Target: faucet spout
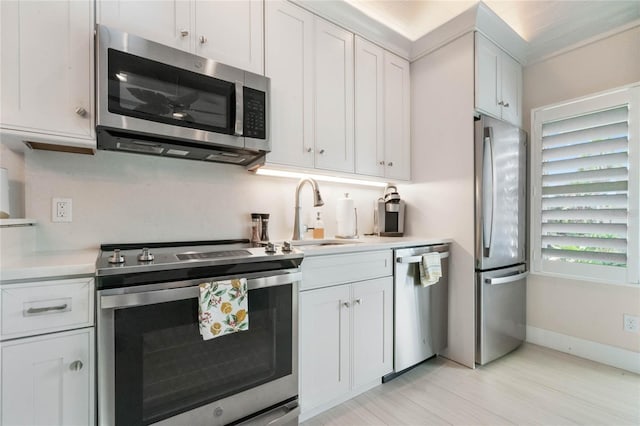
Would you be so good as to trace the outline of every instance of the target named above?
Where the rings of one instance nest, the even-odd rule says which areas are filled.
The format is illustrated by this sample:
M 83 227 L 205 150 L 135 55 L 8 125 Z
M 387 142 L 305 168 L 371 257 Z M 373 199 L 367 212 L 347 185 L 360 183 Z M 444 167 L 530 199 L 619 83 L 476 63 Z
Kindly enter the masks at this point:
M 295 199 L 295 204 L 294 227 L 292 240 L 300 240 L 302 233 L 302 227 L 300 221 L 300 213 L 301 209 L 300 202 L 300 192 L 305 183 L 309 183 L 311 185 L 313 192 L 314 203 L 314 207 L 318 207 L 324 205 L 319 189 L 317 182 L 311 178 L 302 178 L 298 183 L 296 188 Z

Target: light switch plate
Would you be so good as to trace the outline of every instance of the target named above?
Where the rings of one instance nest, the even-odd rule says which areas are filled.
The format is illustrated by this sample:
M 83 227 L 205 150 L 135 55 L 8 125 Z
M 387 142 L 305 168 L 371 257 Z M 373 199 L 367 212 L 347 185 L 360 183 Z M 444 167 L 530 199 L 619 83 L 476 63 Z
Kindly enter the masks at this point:
M 72 222 L 72 198 L 52 198 L 52 222 Z

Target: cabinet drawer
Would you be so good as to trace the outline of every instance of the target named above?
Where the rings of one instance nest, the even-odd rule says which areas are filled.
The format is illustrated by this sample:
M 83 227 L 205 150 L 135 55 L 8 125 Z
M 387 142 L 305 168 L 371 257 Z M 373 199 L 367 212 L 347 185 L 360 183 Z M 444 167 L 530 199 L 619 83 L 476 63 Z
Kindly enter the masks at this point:
M 5 285 L 0 288 L 0 303 L 2 310 L 0 317 L 0 336 L 2 340 L 6 339 L 93 325 L 94 278 L 80 278 L 40 282 Z
M 302 265 L 302 283 L 299 289 L 304 290 L 370 279 L 393 275 L 392 250 L 377 251 L 340 254 L 305 258 Z

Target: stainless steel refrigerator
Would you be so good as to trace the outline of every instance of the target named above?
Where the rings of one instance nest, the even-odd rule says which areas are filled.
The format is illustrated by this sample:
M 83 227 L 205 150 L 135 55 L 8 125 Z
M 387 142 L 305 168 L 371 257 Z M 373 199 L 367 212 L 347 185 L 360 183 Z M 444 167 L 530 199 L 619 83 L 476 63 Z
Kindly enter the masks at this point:
M 508 123 L 482 115 L 475 119 L 475 201 L 476 206 L 475 219 L 476 314 L 476 364 L 486 364 L 516 349 L 525 340 L 526 302 L 526 278 L 528 271 L 526 260 L 527 160 L 527 139 L 524 131 Z

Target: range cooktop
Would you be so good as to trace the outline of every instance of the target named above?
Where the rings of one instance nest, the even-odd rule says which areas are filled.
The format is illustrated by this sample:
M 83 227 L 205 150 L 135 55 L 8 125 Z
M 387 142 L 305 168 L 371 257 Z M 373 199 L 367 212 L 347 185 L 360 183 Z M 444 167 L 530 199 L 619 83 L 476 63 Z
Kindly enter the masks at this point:
M 265 247 L 252 247 L 249 240 L 238 239 L 236 240 L 219 240 L 197 241 L 111 244 L 101 244 L 101 251 L 96 263 L 96 273 L 97 277 L 115 275 L 145 273 L 147 272 L 208 267 L 253 263 L 276 262 L 284 260 L 302 259 L 304 253 L 288 245 L 278 246 L 271 244 Z

